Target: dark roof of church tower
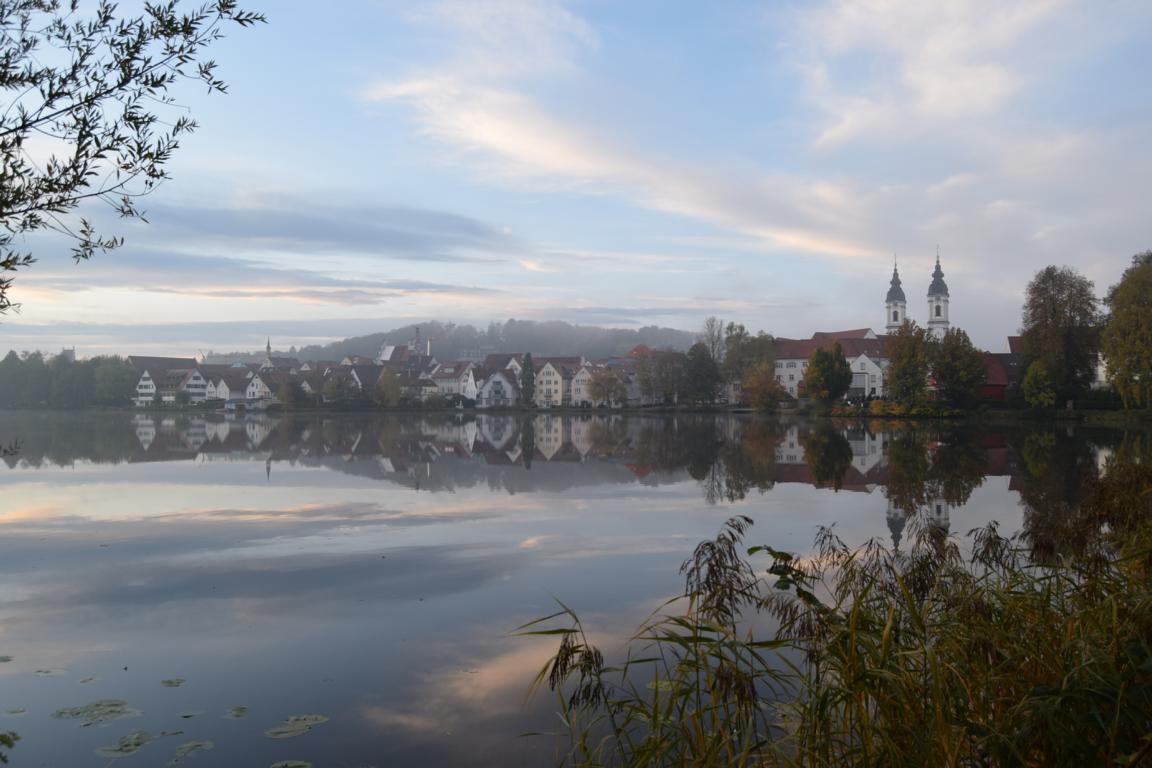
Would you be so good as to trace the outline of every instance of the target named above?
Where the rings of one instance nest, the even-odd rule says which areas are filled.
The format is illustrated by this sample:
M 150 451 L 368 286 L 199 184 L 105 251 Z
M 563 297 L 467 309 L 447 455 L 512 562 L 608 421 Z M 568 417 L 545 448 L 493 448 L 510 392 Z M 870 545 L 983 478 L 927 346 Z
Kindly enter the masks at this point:
M 928 297 L 937 296 L 949 296 L 948 288 L 944 280 L 944 274 L 941 268 L 939 257 L 937 257 L 935 268 L 932 276 L 933 278 L 928 291 Z
M 892 277 L 889 290 L 886 298 L 886 302 L 892 302 L 897 301 L 902 302 L 906 302 L 906 298 L 901 285 L 901 281 L 899 277 L 897 268 L 894 266 L 893 276 Z

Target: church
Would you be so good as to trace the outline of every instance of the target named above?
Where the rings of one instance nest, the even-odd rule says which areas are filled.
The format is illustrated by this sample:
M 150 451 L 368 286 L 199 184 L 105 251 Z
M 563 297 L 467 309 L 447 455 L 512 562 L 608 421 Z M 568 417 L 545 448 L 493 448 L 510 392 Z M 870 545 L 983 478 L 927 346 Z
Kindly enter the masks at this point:
M 817 332 L 809 339 L 776 339 L 775 371 L 777 380 L 788 394 L 794 397 L 803 397 L 803 378 L 810 357 L 817 348 L 829 349 L 838 342 L 853 373 L 853 381 L 849 393 L 850 397 L 883 397 L 886 392 L 886 373 L 888 365 L 886 350 L 886 335 L 877 335 L 870 327 L 844 331 Z M 938 254 L 927 292 L 927 320 L 924 326 L 937 338 L 942 338 L 951 327 L 949 317 L 949 293 Z M 895 265 L 885 301 L 885 333 L 895 332 L 908 318 L 907 302 L 897 267 Z

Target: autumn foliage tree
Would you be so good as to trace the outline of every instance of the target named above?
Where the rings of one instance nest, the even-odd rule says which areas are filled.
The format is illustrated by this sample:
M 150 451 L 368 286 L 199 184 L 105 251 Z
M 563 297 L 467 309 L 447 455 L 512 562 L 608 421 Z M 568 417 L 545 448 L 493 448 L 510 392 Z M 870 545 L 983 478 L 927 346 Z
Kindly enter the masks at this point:
M 929 331 L 917 325 L 914 321 L 906 320 L 901 326 L 887 336 L 886 351 L 889 361 L 889 367 L 887 373 L 887 390 L 894 401 L 905 405 L 916 405 L 923 401 L 927 387 L 927 379 L 930 368 L 931 335 Z
M 771 362 L 761 362 L 745 373 L 741 383 L 744 402 L 756 409 L 762 411 L 772 411 L 776 409 L 781 401 L 789 396 L 776 378 L 774 366 Z
M 594 373 L 589 383 L 589 393 L 594 401 L 606 403 L 610 405 L 626 403 L 628 394 L 627 386 L 617 374 L 609 370 L 599 370 Z

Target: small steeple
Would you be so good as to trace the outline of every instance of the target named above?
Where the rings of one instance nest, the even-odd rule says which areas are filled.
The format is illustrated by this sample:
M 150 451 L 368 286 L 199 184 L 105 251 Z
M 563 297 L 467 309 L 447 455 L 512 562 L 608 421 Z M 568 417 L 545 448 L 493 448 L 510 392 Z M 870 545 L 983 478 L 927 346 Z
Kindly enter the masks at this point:
M 887 302 L 899 301 L 904 302 L 906 298 L 902 288 L 902 284 L 898 272 L 898 267 L 895 261 L 894 255 L 894 267 L 889 290 L 886 299 Z
M 928 291 L 928 296 L 942 296 L 947 297 L 949 294 L 948 288 L 944 280 L 944 274 L 941 267 L 939 252 L 939 248 L 937 245 L 937 253 L 935 267 L 932 277 L 933 278 Z
M 272 351 L 272 350 L 270 342 L 270 337 L 268 337 L 266 345 L 266 353 L 268 357 L 271 357 Z

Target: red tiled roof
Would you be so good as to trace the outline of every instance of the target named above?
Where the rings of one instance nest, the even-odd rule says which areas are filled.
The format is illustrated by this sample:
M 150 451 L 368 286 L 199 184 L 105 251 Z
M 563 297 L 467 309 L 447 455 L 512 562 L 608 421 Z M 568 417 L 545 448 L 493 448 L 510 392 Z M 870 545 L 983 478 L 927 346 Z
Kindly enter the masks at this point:
M 813 339 L 830 339 L 834 340 L 855 339 L 865 339 L 875 334 L 871 328 L 862 328 L 842 331 L 824 332 L 817 332 L 813 334 Z
M 647 358 L 651 356 L 652 352 L 651 348 L 644 344 L 638 344 L 633 349 L 626 353 L 626 356 L 632 358 Z
M 775 354 L 777 360 L 792 359 L 807 359 L 818 349 L 832 350 L 835 344 L 839 343 L 846 358 L 855 358 L 861 355 L 866 355 L 874 360 L 885 357 L 885 336 L 874 339 L 856 337 L 836 338 L 820 334 L 818 338 L 798 340 L 779 338 L 775 339 Z

